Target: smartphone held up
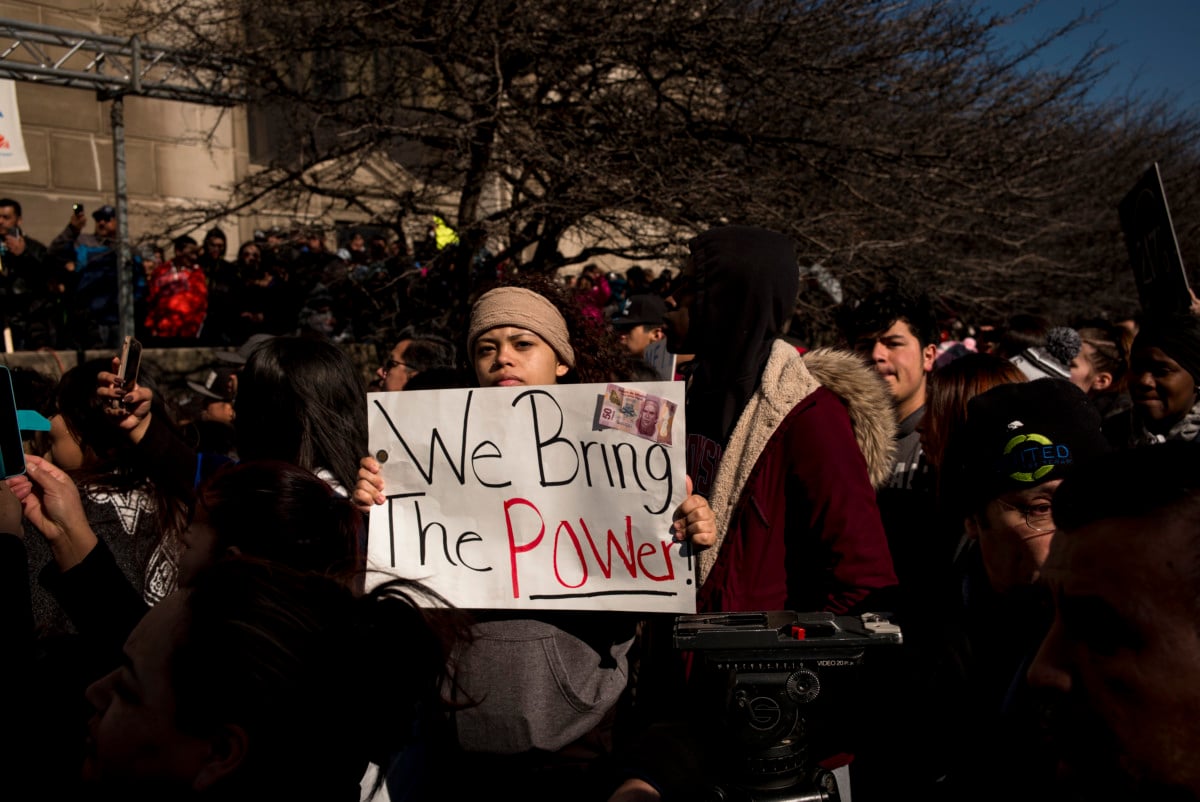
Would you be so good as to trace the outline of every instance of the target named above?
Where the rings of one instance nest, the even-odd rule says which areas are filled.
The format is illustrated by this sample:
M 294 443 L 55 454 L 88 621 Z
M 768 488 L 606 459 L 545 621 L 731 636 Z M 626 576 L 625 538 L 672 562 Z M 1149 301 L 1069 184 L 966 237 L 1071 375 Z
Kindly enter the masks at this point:
M 132 387 L 137 382 L 142 352 L 142 345 L 134 336 L 126 336 L 123 342 L 117 374 L 117 379 L 114 386 L 125 389 Z M 111 409 L 120 409 L 122 401 L 119 397 L 110 402 Z

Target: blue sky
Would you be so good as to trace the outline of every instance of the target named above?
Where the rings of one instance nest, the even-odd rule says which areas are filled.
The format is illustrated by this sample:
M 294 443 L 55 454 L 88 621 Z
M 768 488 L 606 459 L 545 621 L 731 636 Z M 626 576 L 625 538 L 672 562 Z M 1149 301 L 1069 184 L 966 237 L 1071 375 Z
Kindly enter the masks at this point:
M 1098 38 L 1116 49 L 1108 56 L 1115 66 L 1096 89 L 1101 96 L 1144 93 L 1155 98 L 1163 94 L 1177 98 L 1182 108 L 1200 116 L 1200 0 L 1042 0 L 1041 4 L 1019 21 L 998 31 L 1000 43 L 1028 43 L 1045 31 L 1062 24 L 1083 12 L 1101 11 L 1098 20 L 1046 51 L 1045 60 L 1051 64 L 1078 57 Z M 1009 13 L 1023 6 L 1023 0 L 979 0 L 979 6 L 997 13 Z

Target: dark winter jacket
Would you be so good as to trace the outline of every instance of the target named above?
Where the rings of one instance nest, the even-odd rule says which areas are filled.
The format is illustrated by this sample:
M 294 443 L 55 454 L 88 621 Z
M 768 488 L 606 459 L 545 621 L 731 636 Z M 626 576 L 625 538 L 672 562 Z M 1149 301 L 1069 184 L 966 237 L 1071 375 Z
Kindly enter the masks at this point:
M 802 358 L 789 344 L 779 340 L 764 370 L 759 390 L 748 403 L 722 455 L 709 500 L 717 519 L 718 543 L 701 554 L 700 608 L 707 611 L 818 610 L 845 613 L 858 607 L 877 590 L 897 584 L 876 503 L 871 478 L 882 482 L 891 464 L 892 422 L 890 399 L 875 375 L 850 353 L 817 350 Z
M 803 358 L 781 338 L 794 313 L 800 276 L 792 243 L 780 233 L 750 227 L 731 226 L 710 230 L 690 242 L 692 295 L 687 336 L 673 346 L 697 355 L 687 397 L 688 469 L 698 492 L 707 496 L 716 517 L 718 543 L 700 554 L 699 608 L 704 611 L 795 609 L 846 612 L 862 603 L 874 590 L 894 585 L 896 581 L 873 490 L 890 476 L 896 428 L 891 400 L 880 378 L 854 354 L 821 350 Z

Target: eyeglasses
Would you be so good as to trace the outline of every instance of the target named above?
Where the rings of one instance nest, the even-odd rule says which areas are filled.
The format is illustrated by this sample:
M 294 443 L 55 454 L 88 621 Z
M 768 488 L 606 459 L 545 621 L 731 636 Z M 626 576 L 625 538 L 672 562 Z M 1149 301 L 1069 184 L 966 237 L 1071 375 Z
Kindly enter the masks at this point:
M 382 371 L 385 375 L 395 368 L 400 367 L 407 371 L 411 372 L 415 371 L 405 363 L 401 361 L 389 358 L 382 366 Z
M 1052 517 L 1052 505 L 1048 502 L 1041 502 L 1028 506 L 1018 506 L 1007 503 L 1000 499 L 996 501 L 1003 507 L 1018 512 L 1023 516 L 1025 524 L 1031 529 L 1040 533 L 1047 533 L 1053 531 L 1055 527 Z

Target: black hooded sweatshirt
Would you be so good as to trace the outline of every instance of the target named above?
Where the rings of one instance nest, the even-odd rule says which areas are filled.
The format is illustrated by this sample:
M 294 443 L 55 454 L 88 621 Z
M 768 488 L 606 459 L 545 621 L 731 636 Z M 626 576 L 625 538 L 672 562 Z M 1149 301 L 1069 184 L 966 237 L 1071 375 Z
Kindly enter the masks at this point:
M 679 351 L 695 354 L 695 364 L 687 394 L 688 465 L 699 494 L 707 495 L 723 451 L 742 411 L 759 386 L 774 341 L 781 336 L 793 313 L 799 290 L 799 273 L 792 241 L 780 233 L 750 226 L 727 226 L 706 231 L 689 242 L 692 266 L 690 289 L 695 294 L 689 310 L 688 331 Z

